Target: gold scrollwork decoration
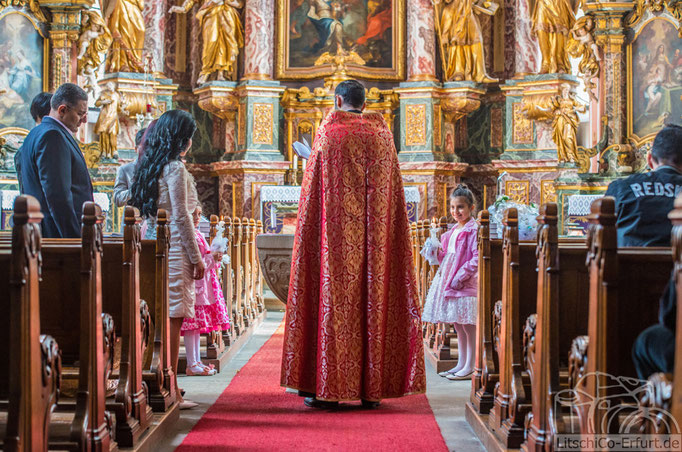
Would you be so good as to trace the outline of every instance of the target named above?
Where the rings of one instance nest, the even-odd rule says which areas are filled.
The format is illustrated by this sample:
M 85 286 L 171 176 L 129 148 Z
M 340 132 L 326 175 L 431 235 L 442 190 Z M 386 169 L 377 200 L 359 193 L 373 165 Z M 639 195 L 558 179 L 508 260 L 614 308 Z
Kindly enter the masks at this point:
M 533 143 L 533 121 L 526 116 L 524 112 L 524 105 L 521 101 L 513 104 L 513 133 L 512 140 L 514 144 L 529 144 Z
M 552 202 L 557 202 L 557 196 L 555 182 L 554 180 L 541 180 L 541 204 L 544 204 Z
M 254 144 L 272 144 L 273 138 L 273 104 L 269 103 L 253 103 L 253 125 L 252 136 Z
M 426 145 L 426 104 L 412 104 L 406 106 L 406 117 L 405 121 L 406 125 L 406 134 L 405 143 L 407 146 L 418 145 Z
M 528 204 L 530 199 L 529 196 L 529 180 L 509 180 L 505 182 L 505 194 L 509 197 L 511 201 L 522 204 Z

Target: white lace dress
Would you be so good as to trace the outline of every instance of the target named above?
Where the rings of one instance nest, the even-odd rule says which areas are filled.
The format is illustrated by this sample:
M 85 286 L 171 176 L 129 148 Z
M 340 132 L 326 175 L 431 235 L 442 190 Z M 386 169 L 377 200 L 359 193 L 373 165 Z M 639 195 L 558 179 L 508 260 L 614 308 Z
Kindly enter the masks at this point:
M 171 235 L 169 254 L 169 313 L 171 318 L 194 317 L 195 313 L 195 284 L 192 264 L 198 263 L 201 259 L 201 254 L 195 236 L 195 230 L 191 216 L 198 203 L 198 199 L 194 180 L 181 161 L 173 161 L 166 165 L 159 180 L 159 196 L 157 202 L 157 208 L 165 209 L 168 216 Z M 148 238 L 155 237 L 155 222 L 148 219 L 149 226 L 147 233 Z
M 461 230 L 455 230 L 450 237 L 446 254 L 442 261 L 429 289 L 424 307 L 422 318 L 423 322 L 436 323 L 447 323 L 476 324 L 477 314 L 477 297 L 445 297 L 445 286 L 448 278 L 442 275 L 449 275 L 455 270 L 453 267 L 455 263 L 457 237 Z

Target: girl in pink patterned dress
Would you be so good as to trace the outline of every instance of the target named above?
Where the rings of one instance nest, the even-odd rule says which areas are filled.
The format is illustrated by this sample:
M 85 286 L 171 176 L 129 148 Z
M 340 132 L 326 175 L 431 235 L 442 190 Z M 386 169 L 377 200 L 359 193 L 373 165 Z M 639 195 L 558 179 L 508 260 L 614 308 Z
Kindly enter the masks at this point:
M 473 371 L 476 337 L 477 307 L 477 277 L 478 265 L 477 224 L 473 216 L 475 202 L 473 194 L 466 185 L 460 184 L 450 196 L 451 213 L 456 222 L 456 226 L 441 237 L 441 248 L 438 253 L 440 266 L 433 280 L 426 299 L 422 320 L 431 323 L 453 323 L 457 333 L 458 345 L 458 363 L 454 368 L 438 374 L 452 380 L 469 379 Z
M 230 325 L 222 290 L 218 279 L 216 270 L 222 260 L 222 253 L 212 252 L 202 233 L 196 229 L 196 240 L 206 268 L 203 279 L 195 281 L 195 291 L 196 297 L 195 314 L 193 318 L 185 317 L 182 327 L 182 332 L 184 336 L 187 363 L 186 372 L 187 376 L 210 376 L 216 373 L 214 368 L 202 364 L 200 356 L 200 334 L 226 330 Z M 194 227 L 198 228 L 201 216 L 201 208 L 199 205 L 193 213 Z

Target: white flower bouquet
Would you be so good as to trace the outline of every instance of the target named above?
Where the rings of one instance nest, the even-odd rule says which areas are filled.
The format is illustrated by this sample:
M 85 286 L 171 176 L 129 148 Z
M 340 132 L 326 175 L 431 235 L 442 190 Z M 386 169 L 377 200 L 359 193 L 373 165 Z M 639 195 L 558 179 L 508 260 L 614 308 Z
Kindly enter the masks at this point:
M 505 211 L 510 208 L 516 208 L 518 212 L 518 218 L 519 240 L 535 240 L 537 232 L 537 217 L 539 214 L 538 206 L 532 203 L 527 205 L 511 201 L 508 196 L 502 195 L 495 201 L 494 205 L 490 206 L 488 210 L 490 215 L 491 230 L 496 230 L 499 237 L 502 236 L 503 227 L 502 223 Z

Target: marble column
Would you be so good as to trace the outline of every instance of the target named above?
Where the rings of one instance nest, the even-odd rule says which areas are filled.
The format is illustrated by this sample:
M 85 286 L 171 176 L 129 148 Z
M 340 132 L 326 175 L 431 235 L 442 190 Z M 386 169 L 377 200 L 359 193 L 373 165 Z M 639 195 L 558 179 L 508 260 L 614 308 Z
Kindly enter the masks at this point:
M 274 56 L 275 16 L 275 0 L 246 0 L 244 11 L 244 31 L 245 45 L 243 50 L 244 60 L 243 80 L 271 80 L 273 76 Z
M 164 68 L 165 49 L 166 29 L 166 12 L 170 6 L 167 0 L 146 0 L 145 2 L 143 14 L 146 28 L 145 33 L 143 58 L 150 56 L 152 60 L 152 64 L 151 71 L 157 74 L 164 74 Z
M 505 0 L 503 9 L 497 14 L 504 14 L 505 24 L 504 42 L 505 48 L 504 52 L 505 58 L 505 74 L 509 77 L 520 77 L 531 74 L 536 73 L 539 68 L 539 62 L 540 58 L 539 47 L 536 40 L 532 35 L 530 0 Z
M 432 0 L 411 0 L 407 2 L 407 76 L 409 81 L 437 81 L 436 76 L 435 55 L 437 42 L 435 34 L 434 15 L 434 9 Z

